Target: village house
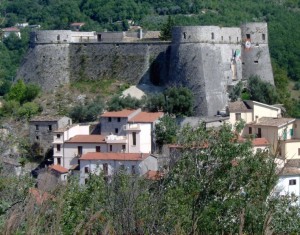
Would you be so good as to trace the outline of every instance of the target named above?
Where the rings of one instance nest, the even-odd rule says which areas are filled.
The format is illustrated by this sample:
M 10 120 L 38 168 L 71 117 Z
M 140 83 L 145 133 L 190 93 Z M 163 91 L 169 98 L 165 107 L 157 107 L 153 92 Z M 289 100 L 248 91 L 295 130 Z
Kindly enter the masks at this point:
M 2 33 L 2 37 L 5 38 L 9 37 L 12 34 L 16 35 L 19 38 L 21 38 L 21 34 L 20 29 L 19 29 L 15 27 L 10 27 L 8 28 L 3 28 L 1 29 Z
M 29 137 L 31 145 L 36 144 L 38 144 L 41 148 L 44 155 L 49 149 L 52 149 L 53 145 L 53 131 L 54 131 L 60 128 L 65 127 L 72 124 L 72 120 L 69 118 L 65 116 L 36 116 L 29 121 Z
M 101 172 L 104 176 L 108 177 L 112 175 L 117 171 L 122 171 L 129 174 L 138 175 L 144 175 L 150 171 L 157 171 L 158 169 L 157 158 L 148 153 L 117 153 L 109 152 L 111 153 L 93 152 L 88 153 L 84 154 L 80 157 L 80 183 L 83 184 L 88 180 L 90 173 L 99 175 Z
M 164 114 L 161 112 L 142 112 L 140 108 L 136 110 L 124 110 L 112 112 L 107 112 L 101 115 L 100 120 L 100 134 L 90 135 L 88 128 L 79 125 L 60 129 L 54 132 L 53 140 L 54 150 L 54 166 L 59 165 L 70 171 L 78 169 L 80 163 L 80 169 L 82 169 L 82 164 L 86 164 L 86 153 L 89 156 L 96 156 L 94 160 L 89 158 L 89 168 L 93 170 L 103 157 L 101 164 L 107 159 L 100 154 L 104 153 L 111 153 L 110 160 L 115 161 L 119 160 L 117 155 L 122 153 L 122 164 L 120 162 L 104 162 L 110 165 L 109 172 L 113 172 L 119 169 L 119 165 L 127 165 L 126 160 L 130 165 L 135 165 L 137 174 L 145 173 L 145 170 L 140 170 L 148 167 L 148 170 L 157 170 L 157 159 L 149 154 L 155 151 L 155 142 L 153 136 L 155 125 Z M 81 178 L 85 178 L 83 170 L 80 170 Z M 156 165 L 151 162 L 156 161 Z M 132 156 L 135 156 L 134 161 Z

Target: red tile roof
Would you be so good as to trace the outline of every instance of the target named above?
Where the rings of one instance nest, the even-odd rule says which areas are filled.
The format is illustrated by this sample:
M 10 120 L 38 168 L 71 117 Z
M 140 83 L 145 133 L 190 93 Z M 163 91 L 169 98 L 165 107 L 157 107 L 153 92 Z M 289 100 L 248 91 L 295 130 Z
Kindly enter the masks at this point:
M 157 120 L 165 114 L 162 112 L 141 112 L 135 116 L 128 121 L 129 122 L 135 122 L 139 123 L 137 122 L 144 123 L 151 123 Z
M 68 173 L 68 169 L 59 165 L 52 165 L 49 167 L 52 171 L 53 170 L 61 174 L 63 174 Z
M 105 113 L 100 116 L 102 117 L 127 117 L 131 114 L 137 110 L 133 110 L 123 109 L 125 110 L 117 111 L 105 112 Z
M 71 138 L 67 141 L 65 142 L 68 143 L 105 143 L 105 136 L 99 135 L 77 135 Z
M 163 178 L 164 176 L 164 174 L 158 171 L 149 170 L 144 176 L 146 179 L 153 180 L 159 180 Z
M 143 160 L 150 156 L 150 154 L 144 153 L 115 153 L 109 152 L 111 153 L 93 152 L 88 152 L 90 153 L 83 154 L 81 158 L 78 160 L 107 160 L 132 161 L 138 161 Z
M 20 32 L 20 30 L 18 28 L 14 27 L 11 27 L 7 28 L 3 28 L 2 31 L 7 32 Z
M 70 25 L 72 26 L 82 26 L 86 24 L 82 22 L 81 22 L 75 22 Z
M 267 139 L 263 137 L 264 138 L 256 138 L 252 140 L 252 145 L 255 146 L 265 146 L 269 145 L 269 143 Z

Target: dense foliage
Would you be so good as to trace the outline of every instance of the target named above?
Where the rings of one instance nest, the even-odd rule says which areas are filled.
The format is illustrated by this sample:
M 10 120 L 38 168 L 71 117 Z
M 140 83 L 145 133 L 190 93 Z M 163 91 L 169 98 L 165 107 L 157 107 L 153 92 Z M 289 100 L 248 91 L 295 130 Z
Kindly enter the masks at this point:
M 277 180 L 274 158 L 265 151 L 261 151 L 254 154 L 251 147 L 251 141 L 240 142 L 229 126 L 223 126 L 218 130 L 205 130 L 204 125 L 200 126 L 194 129 L 188 126 L 182 129 L 178 135 L 178 143 L 182 147 L 177 150 L 180 157 L 164 178 L 158 181 L 150 181 L 142 177 L 124 174 L 122 171 L 109 178 L 101 176 L 90 175 L 86 185 L 78 185 L 78 178 L 74 178 L 65 185 L 46 192 L 41 190 L 40 194 L 28 193 L 28 183 L 23 183 L 20 198 L 7 197 L 11 190 L 21 186 L 13 184 L 6 184 L 7 187 L 0 187 L 1 200 L 0 205 L 6 205 L 0 216 L 0 229 L 5 234 L 178 234 L 264 234 L 272 229 L 274 233 L 291 233 L 299 231 L 299 209 L 297 205 L 291 206 L 290 202 L 297 198 L 269 196 Z M 11 178 L 1 176 L 0 184 Z

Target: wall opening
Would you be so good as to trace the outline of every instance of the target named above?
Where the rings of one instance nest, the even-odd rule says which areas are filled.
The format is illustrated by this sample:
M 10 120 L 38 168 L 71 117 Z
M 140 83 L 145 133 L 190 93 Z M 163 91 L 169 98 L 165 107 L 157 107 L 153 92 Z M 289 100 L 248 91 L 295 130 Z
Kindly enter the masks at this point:
M 160 73 L 161 67 L 160 69 L 160 65 L 156 60 L 154 61 L 153 61 L 150 67 L 150 79 L 151 83 L 153 83 L 155 85 L 160 85 Z
M 57 35 L 57 41 L 60 41 L 60 35 Z
M 251 38 L 250 34 L 246 34 L 246 38 L 248 39 L 252 39 Z
M 265 40 L 265 34 L 262 34 L 262 40 Z
M 186 39 L 187 33 L 185 32 L 183 32 L 183 36 L 185 40 Z
M 221 36 L 221 40 L 223 41 L 223 36 Z
M 100 34 L 97 35 L 97 40 L 100 41 L 102 41 L 102 35 Z
M 214 33 L 211 33 L 211 39 L 214 40 Z
M 257 64 L 258 64 L 258 60 L 255 60 L 254 63 Z
M 231 41 L 231 36 L 229 36 L 229 41 Z
M 239 42 L 239 37 L 237 37 L 237 42 Z

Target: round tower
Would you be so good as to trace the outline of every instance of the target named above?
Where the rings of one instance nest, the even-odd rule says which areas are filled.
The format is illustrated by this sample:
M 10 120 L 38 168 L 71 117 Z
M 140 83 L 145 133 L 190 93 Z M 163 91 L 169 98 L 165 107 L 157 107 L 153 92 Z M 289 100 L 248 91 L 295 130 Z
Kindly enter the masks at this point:
M 274 84 L 274 81 L 272 69 L 268 44 L 268 34 L 267 23 L 246 23 L 241 26 L 241 30 L 243 42 L 242 58 L 243 64 L 243 78 L 247 79 L 251 76 L 258 76 L 264 81 L 270 82 L 270 83 Z

